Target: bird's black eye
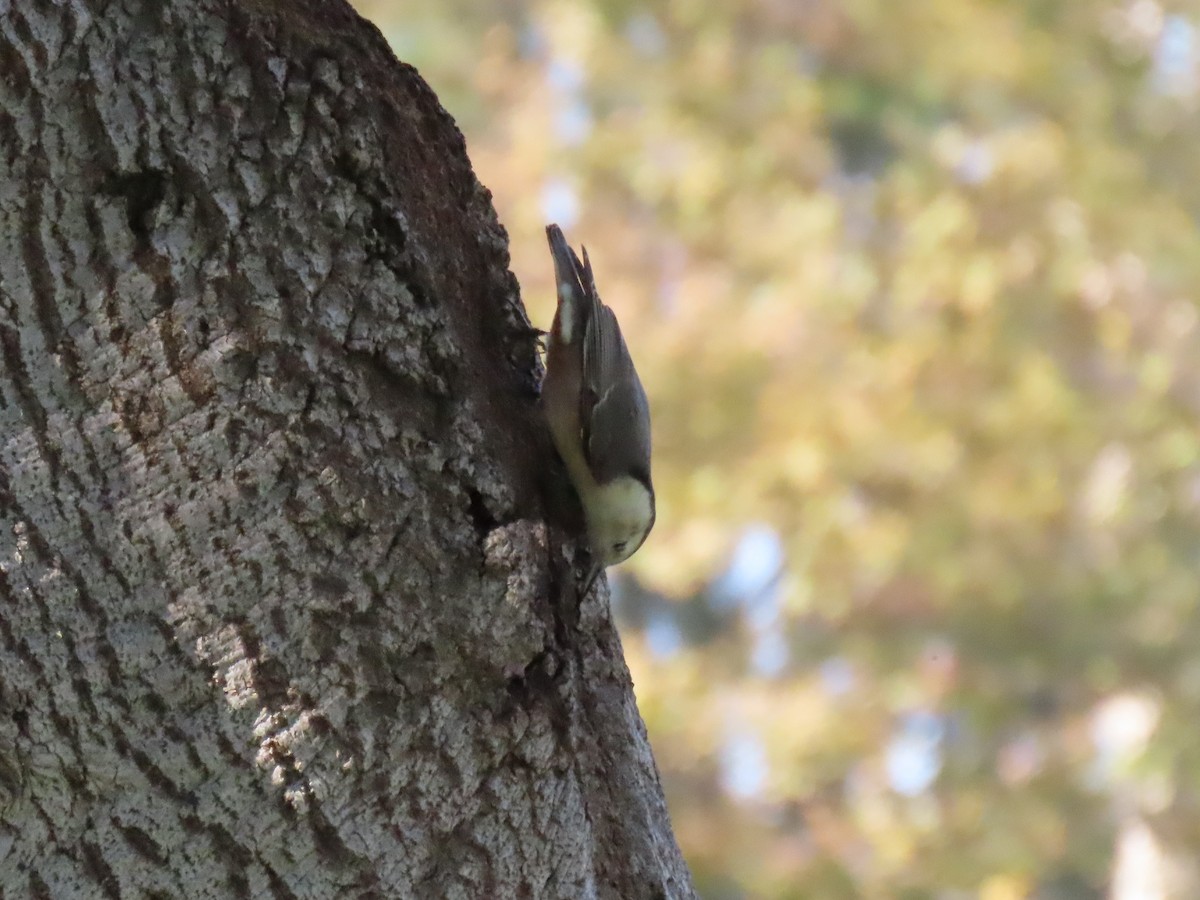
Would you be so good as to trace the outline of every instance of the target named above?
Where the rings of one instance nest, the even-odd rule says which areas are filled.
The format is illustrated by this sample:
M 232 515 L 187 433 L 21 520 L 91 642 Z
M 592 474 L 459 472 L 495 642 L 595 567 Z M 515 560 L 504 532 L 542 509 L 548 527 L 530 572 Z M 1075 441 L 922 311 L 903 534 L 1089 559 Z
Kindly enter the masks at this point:
M 628 542 L 622 541 L 614 544 L 613 549 L 616 553 L 624 552 Z

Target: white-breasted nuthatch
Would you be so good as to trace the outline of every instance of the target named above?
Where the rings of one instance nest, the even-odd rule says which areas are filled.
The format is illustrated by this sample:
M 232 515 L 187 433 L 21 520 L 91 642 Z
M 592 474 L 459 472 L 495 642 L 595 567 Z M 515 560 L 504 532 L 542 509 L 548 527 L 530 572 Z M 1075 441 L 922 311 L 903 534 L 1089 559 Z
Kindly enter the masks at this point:
M 582 264 L 567 242 L 559 226 L 551 224 L 546 230 L 555 270 L 558 300 L 556 314 L 547 340 L 546 369 L 542 387 L 542 403 L 553 439 L 580 499 L 586 521 L 592 564 L 582 595 L 586 595 L 602 569 L 627 559 L 642 545 L 655 523 L 655 497 L 651 479 L 651 439 L 648 401 L 614 314 L 599 298 L 585 247 Z

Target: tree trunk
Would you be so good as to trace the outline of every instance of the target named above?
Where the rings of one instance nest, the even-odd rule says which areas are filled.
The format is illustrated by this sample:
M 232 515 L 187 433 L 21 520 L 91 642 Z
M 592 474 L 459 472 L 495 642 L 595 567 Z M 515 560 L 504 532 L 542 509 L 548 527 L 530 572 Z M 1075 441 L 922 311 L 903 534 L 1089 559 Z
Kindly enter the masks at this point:
M 5 897 L 691 897 L 607 605 L 577 600 L 566 531 L 546 524 L 538 472 L 555 469 L 535 408 L 536 357 L 490 197 L 472 175 L 461 135 L 414 70 L 396 62 L 379 33 L 338 0 L 0 1 L 0 893 Z

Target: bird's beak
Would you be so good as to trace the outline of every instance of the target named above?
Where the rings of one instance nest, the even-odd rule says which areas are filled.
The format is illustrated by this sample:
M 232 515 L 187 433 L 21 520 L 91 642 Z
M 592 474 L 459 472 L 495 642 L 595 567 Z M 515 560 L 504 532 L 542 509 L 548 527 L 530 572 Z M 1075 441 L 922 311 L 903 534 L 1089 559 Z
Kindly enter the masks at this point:
M 584 589 L 579 597 L 581 601 L 587 597 L 595 583 L 598 577 L 604 568 L 599 562 L 593 563 L 586 580 Z

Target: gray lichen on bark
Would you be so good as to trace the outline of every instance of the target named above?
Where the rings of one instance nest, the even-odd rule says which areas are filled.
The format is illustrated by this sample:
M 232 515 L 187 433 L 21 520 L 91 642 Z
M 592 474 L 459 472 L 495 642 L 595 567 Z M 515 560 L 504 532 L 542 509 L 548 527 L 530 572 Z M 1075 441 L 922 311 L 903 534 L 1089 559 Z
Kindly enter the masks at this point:
M 607 607 L 575 600 L 566 538 L 543 513 L 539 474 L 553 464 L 533 404 L 538 365 L 490 198 L 472 175 L 461 136 L 415 71 L 396 62 L 377 32 L 339 2 L 0 2 L 0 514 L 0 895 L 41 897 L 671 897 L 691 895 Z

